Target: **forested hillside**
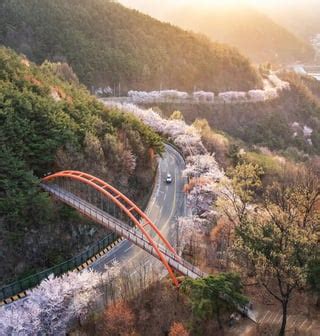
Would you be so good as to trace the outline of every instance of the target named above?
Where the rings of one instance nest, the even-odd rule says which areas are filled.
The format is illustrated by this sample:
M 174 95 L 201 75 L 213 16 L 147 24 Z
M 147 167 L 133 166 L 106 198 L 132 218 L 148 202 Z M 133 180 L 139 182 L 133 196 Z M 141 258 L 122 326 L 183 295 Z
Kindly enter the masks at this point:
M 67 169 L 81 170 L 98 176 L 112 184 L 140 203 L 144 200 L 152 183 L 154 167 L 154 153 L 161 153 L 163 146 L 160 137 L 134 117 L 106 108 L 87 92 L 85 88 L 72 81 L 77 79 L 66 64 L 55 64 L 47 62 L 38 67 L 11 51 L 2 47 L 0 51 L 0 243 L 0 283 L 6 282 L 10 279 L 64 261 L 100 237 L 105 236 L 106 232 L 80 218 L 77 214 L 63 206 L 53 203 L 47 195 L 39 190 L 39 179 L 49 172 Z M 70 82 L 62 81 L 62 77 L 69 78 Z M 53 74 L 58 72 L 59 78 Z
M 54 1 L 48 0 L 3 0 L 0 5 L 0 42 L 24 54 L 36 63 L 41 63 L 46 59 L 66 62 L 72 66 L 82 83 L 86 84 L 88 88 L 95 87 L 109 87 L 122 95 L 131 89 L 146 90 L 164 88 L 171 88 L 190 91 L 195 88 L 211 91 L 246 90 L 261 86 L 261 81 L 247 59 L 228 46 L 211 42 L 205 38 L 161 22 L 109 0 L 58 0 Z
M 187 29 L 191 29 L 205 34 L 214 40 L 236 47 L 245 55 L 255 62 L 270 62 L 283 64 L 299 61 L 305 62 L 313 59 L 314 53 L 312 46 L 298 37 L 270 18 L 266 15 L 253 8 L 245 7 L 241 7 L 236 9 L 227 7 L 225 8 L 218 6 L 216 8 L 204 9 L 186 8 L 171 12 L 165 15 L 166 19 Z
M 175 105 L 168 106 L 159 104 L 160 109 L 164 111 L 168 117 L 174 110 L 180 110 L 188 123 L 192 123 L 198 118 L 206 118 L 212 128 L 225 132 L 235 138 L 240 139 L 248 146 L 265 147 L 278 152 L 294 160 L 303 161 L 310 155 L 320 155 L 320 114 L 319 85 L 317 81 L 307 77 L 301 77 L 293 73 L 282 73 L 282 79 L 289 82 L 291 89 L 283 91 L 278 99 L 270 101 L 255 103 L 232 104 L 218 105 L 207 105 L 201 104 L 193 106 Z

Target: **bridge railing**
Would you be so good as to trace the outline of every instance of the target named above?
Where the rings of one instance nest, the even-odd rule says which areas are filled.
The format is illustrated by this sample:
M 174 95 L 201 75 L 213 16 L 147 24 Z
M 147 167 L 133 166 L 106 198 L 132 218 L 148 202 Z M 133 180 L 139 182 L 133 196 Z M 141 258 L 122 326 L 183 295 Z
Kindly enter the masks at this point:
M 107 220 L 112 229 L 116 231 L 119 236 L 123 236 L 142 248 L 149 253 L 157 257 L 153 247 L 148 240 L 144 237 L 142 233 L 135 228 L 129 227 L 118 219 L 113 217 L 102 210 L 90 204 L 68 191 L 63 190 L 56 185 L 43 185 L 43 188 L 54 195 L 64 200 L 68 204 L 79 209 L 79 211 L 93 218 L 99 222 L 103 222 Z M 182 273 L 193 278 L 197 277 L 201 277 L 206 274 L 202 272 L 196 267 L 179 256 L 173 253 L 158 243 L 157 245 L 159 249 L 174 268 L 179 271 L 183 271 Z
M 67 204 L 78 209 L 79 211 L 111 229 L 115 231 L 119 235 L 123 236 L 159 259 L 159 255 L 156 253 L 154 248 L 151 244 L 142 234 L 142 233 L 133 227 L 128 226 L 112 216 L 69 192 L 62 190 L 57 186 L 51 185 L 43 185 L 43 188 Z M 158 247 L 167 260 L 170 266 L 185 275 L 194 279 L 200 277 L 206 276 L 206 274 L 202 272 L 197 268 L 180 257 L 169 251 L 161 245 L 157 244 Z M 256 320 L 254 313 L 245 305 L 238 305 L 237 309 L 254 321 Z M 233 300 L 227 295 L 222 293 L 221 298 L 227 301 Z
M 22 279 L 17 280 L 4 286 L 0 288 L 0 302 L 12 297 L 19 295 L 27 290 L 36 286 L 43 280 L 52 274 L 58 276 L 71 270 L 75 269 L 89 260 L 93 257 L 97 255 L 104 250 L 114 242 L 118 239 L 118 236 L 112 232 L 106 236 L 106 237 L 95 243 L 76 256 L 64 262 L 31 275 Z M 157 172 L 157 168 L 154 175 L 152 187 L 143 201 L 142 208 L 146 208 L 146 207 L 155 187 Z

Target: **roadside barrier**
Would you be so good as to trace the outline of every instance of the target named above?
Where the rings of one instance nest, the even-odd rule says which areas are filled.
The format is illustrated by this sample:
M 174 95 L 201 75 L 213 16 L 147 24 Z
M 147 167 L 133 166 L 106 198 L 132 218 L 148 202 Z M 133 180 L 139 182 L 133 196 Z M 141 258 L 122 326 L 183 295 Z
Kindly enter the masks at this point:
M 27 290 L 36 286 L 43 280 L 52 274 L 58 276 L 69 271 L 74 270 L 80 271 L 88 267 L 96 260 L 108 252 L 113 247 L 123 239 L 118 237 L 114 233 L 110 233 L 103 239 L 91 246 L 80 254 L 64 262 L 25 278 L 14 282 L 0 289 L 0 305 L 7 304 L 24 297 L 27 295 Z
M 27 277 L 4 286 L 0 290 L 0 306 L 11 303 L 27 296 L 27 291 L 37 286 L 43 280 L 52 274 L 58 276 L 72 270 L 81 271 L 89 266 L 99 258 L 104 255 L 124 239 L 113 233 L 109 233 L 105 238 L 97 242 L 78 255 L 64 262 Z M 156 183 L 158 167 L 157 165 L 153 179 L 153 184 L 146 198 L 142 207 L 144 209 L 146 208 L 153 193 Z

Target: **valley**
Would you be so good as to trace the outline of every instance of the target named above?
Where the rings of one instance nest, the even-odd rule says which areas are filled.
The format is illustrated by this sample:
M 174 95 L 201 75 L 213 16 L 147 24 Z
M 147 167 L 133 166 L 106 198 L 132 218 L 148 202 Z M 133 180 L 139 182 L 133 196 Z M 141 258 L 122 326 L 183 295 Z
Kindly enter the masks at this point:
M 220 2 L 215 1 L 123 0 L 56 0 L 2 0 L 0 7 L 0 336 L 34 335 L 63 336 L 223 336 L 317 336 L 320 331 L 320 92 L 319 30 L 315 14 L 300 0 L 286 6 L 279 2 L 262 3 L 253 0 Z M 318 8 L 316 2 L 310 0 L 310 7 Z

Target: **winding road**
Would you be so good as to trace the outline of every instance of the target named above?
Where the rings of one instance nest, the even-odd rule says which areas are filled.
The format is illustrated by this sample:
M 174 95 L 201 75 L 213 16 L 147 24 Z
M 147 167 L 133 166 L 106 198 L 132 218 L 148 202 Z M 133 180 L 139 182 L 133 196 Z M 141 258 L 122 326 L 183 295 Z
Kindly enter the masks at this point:
M 145 212 L 162 233 L 170 242 L 174 246 L 176 234 L 176 219 L 180 216 L 184 216 L 186 211 L 185 204 L 185 196 L 183 192 L 183 187 L 187 179 L 181 176 L 185 166 L 184 160 L 179 152 L 169 145 L 165 145 L 165 151 L 162 157 L 158 158 L 158 168 L 155 182 L 151 197 L 149 201 L 147 209 Z M 103 272 L 106 266 L 111 264 L 115 260 L 119 261 L 121 266 L 131 263 L 134 265 L 153 264 L 158 261 L 149 254 L 129 241 L 124 239 L 103 256 L 90 265 L 91 269 L 99 272 Z M 167 184 L 165 180 L 168 173 L 172 174 L 173 180 L 171 184 Z M 21 300 L 25 300 L 23 297 Z
M 146 211 L 145 212 L 149 217 L 158 227 L 167 239 L 174 245 L 176 234 L 176 228 L 175 223 L 177 218 L 185 215 L 186 211 L 185 196 L 183 192 L 183 187 L 187 180 L 181 175 L 185 167 L 185 162 L 181 155 L 170 145 L 166 145 L 164 154 L 159 159 L 158 173 L 156 179 L 156 183 Z M 103 271 L 106 266 L 116 260 L 121 263 L 126 264 L 131 263 L 136 265 L 147 264 L 153 262 L 154 258 L 127 240 L 123 240 L 105 255 L 92 264 L 90 268 L 97 271 Z M 172 174 L 173 180 L 171 184 L 167 184 L 165 181 L 167 173 Z

